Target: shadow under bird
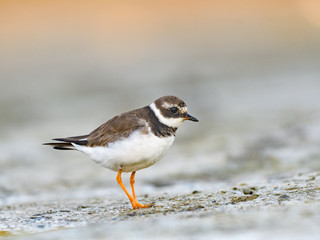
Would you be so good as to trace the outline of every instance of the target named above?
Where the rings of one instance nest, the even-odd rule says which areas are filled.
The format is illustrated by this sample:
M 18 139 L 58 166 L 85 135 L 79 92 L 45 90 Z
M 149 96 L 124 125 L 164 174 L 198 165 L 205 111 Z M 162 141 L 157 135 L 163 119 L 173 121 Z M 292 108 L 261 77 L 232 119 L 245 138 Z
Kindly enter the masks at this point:
M 132 209 L 151 207 L 153 203 L 142 205 L 137 200 L 134 187 L 135 179 L 134 181 L 136 171 L 150 166 L 154 164 L 162 158 L 174 141 L 176 131 L 181 124 L 186 120 L 198 122 L 196 118 L 188 114 L 186 104 L 180 98 L 173 96 L 165 96 L 156 100 L 150 105 L 121 114 L 114 117 L 94 130 L 90 134 L 79 136 L 52 139 L 57 142 L 45 143 L 43 145 L 49 145 L 58 150 L 76 150 L 88 154 L 94 162 L 112 170 L 118 172 L 116 179 L 118 183 L 127 195 L 132 205 Z M 128 192 L 123 183 L 121 177 L 121 172 L 132 172 L 130 179 L 130 183 L 132 190 L 132 195 Z

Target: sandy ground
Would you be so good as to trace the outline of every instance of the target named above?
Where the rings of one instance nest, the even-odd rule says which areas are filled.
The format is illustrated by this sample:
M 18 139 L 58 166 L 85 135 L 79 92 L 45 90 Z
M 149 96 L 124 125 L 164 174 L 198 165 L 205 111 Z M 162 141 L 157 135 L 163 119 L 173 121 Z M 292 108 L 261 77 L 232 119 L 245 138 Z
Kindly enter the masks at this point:
M 126 199 L 96 197 L 92 198 L 15 204 L 1 207 L 1 235 L 6 236 L 10 239 L 93 239 L 164 239 L 209 239 L 213 237 L 223 237 L 223 239 L 268 239 L 272 238 L 283 239 L 317 239 L 320 233 L 319 225 L 320 221 L 320 172 L 305 174 L 300 174 L 291 178 L 285 178 L 281 180 L 273 180 L 255 185 L 244 183 L 232 186 L 217 187 L 213 185 L 216 189 L 211 191 L 201 191 L 195 190 L 188 193 L 158 193 L 151 196 L 139 196 L 140 202 L 156 202 L 152 208 L 132 210 Z

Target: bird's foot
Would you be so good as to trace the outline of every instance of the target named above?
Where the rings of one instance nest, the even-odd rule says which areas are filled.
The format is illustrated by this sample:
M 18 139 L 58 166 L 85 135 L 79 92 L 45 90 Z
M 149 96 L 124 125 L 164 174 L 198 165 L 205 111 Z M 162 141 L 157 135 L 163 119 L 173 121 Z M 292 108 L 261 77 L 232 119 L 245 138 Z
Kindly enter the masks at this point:
M 132 207 L 133 209 L 144 208 L 148 208 L 153 206 L 154 204 L 155 203 L 145 204 L 146 205 L 140 204 L 137 200 L 133 200 L 131 201 Z

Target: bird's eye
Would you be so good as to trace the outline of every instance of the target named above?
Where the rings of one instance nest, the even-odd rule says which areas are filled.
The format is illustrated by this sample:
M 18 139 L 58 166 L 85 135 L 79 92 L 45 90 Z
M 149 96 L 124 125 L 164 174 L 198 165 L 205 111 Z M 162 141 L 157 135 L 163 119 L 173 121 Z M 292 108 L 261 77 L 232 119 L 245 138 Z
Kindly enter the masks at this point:
M 171 107 L 170 110 L 172 113 L 177 113 L 178 112 L 178 108 L 176 107 Z

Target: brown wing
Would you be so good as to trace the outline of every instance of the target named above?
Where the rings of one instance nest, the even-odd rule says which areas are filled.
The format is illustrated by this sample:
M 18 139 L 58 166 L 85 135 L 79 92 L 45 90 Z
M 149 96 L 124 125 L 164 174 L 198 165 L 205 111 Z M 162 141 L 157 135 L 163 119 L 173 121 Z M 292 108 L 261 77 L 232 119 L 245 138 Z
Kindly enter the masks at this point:
M 133 112 L 128 112 L 120 115 L 116 116 L 93 131 L 90 134 L 87 139 L 88 143 L 87 146 L 105 146 L 109 143 L 114 142 L 122 138 L 128 137 L 132 132 L 132 131 L 136 130 L 140 128 L 143 132 L 147 131 L 146 121 L 140 118 Z

